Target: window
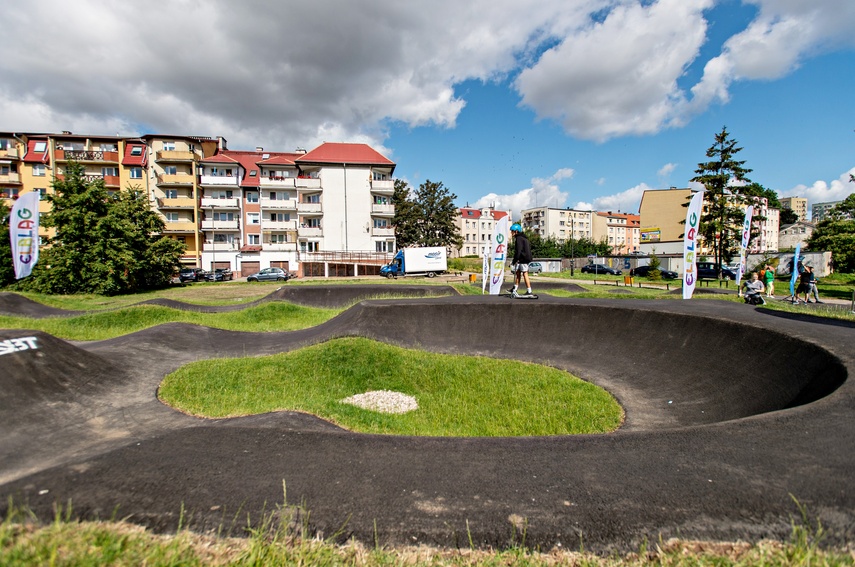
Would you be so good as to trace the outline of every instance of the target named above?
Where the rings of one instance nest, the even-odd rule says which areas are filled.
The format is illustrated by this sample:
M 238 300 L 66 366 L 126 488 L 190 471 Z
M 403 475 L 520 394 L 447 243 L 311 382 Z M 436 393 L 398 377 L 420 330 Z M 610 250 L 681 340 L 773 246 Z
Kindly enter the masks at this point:
M 270 243 L 279 244 L 283 244 L 288 242 L 287 238 L 287 234 L 280 233 L 278 234 L 272 234 L 270 237 Z
M 175 149 L 175 142 L 173 141 L 164 141 L 163 144 L 163 150 L 166 151 L 174 151 Z
M 35 164 L 37 165 L 33 165 L 33 176 L 45 176 L 45 165 L 43 164 Z
M 230 234 L 225 234 L 219 233 L 214 235 L 213 243 L 232 243 L 234 240 L 234 235 Z
M 258 234 L 249 234 L 251 235 L 247 235 L 247 243 L 250 245 L 256 245 L 260 244 L 260 238 Z
M 168 175 L 176 175 L 177 173 L 177 166 L 166 166 L 162 169 L 164 169 L 164 173 Z
M 130 155 L 133 156 L 141 156 L 143 151 L 143 147 L 141 146 L 133 146 L 131 149 Z
M 389 226 L 389 220 L 387 219 L 374 219 L 373 224 L 375 229 L 376 228 L 388 228 Z
M 271 213 L 269 220 L 275 222 L 286 222 L 290 221 L 290 213 Z
M 321 219 L 317 218 L 310 218 L 304 219 L 303 228 L 312 228 L 321 229 Z
M 259 213 L 247 213 L 247 223 L 253 225 L 255 225 L 259 224 Z
M 102 167 L 101 171 L 103 176 L 118 176 L 119 172 L 118 167 Z
M 373 172 L 373 180 L 377 181 L 386 180 L 388 179 L 388 175 L 385 173 L 377 172 Z
M 0 175 L 8 175 L 10 172 L 10 167 L 7 165 L 0 165 Z
M 178 198 L 178 191 L 175 189 L 169 189 L 164 191 L 165 197 L 165 198 L 169 199 L 173 199 Z
M 213 212 L 213 221 L 235 221 L 234 212 Z
M 393 252 L 393 246 L 392 242 L 388 241 L 376 241 L 375 244 L 375 252 Z
M 34 145 L 34 152 L 36 152 L 41 153 L 46 151 L 47 147 L 47 143 L 45 142 L 36 142 Z
M 257 170 L 253 170 L 255 169 L 251 170 L 249 176 L 252 177 L 256 177 L 257 175 Z
M 133 179 L 142 179 L 142 168 L 138 167 L 135 167 L 130 169 L 130 178 Z
M 165 213 L 166 221 L 167 222 L 178 222 L 179 220 L 179 214 L 176 212 L 167 212 L 169 213 Z
M 303 203 L 320 203 L 320 194 L 315 194 L 311 195 L 304 195 L 304 198 Z
M 10 147 L 10 143 L 8 139 L 0 139 L 0 150 L 8 150 Z
M 17 199 L 19 196 L 19 191 L 21 191 L 17 188 L 10 188 L 10 197 L 13 199 Z
M 44 198 L 45 197 L 47 193 L 45 188 L 36 188 L 38 189 L 34 189 L 39 192 L 40 198 Z
M 301 242 L 301 252 L 319 252 L 319 242 Z
M 259 196 L 258 192 L 252 191 L 246 193 L 246 201 L 249 203 L 258 203 L 259 201 Z

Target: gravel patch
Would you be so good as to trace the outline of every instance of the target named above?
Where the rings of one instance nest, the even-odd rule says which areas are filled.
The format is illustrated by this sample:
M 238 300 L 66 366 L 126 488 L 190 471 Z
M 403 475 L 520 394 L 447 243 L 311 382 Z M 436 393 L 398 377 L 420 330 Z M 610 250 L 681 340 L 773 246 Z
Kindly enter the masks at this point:
M 418 409 L 418 405 L 417 401 L 414 397 L 398 392 L 383 390 L 378 391 L 372 391 L 352 396 L 348 398 L 341 400 L 341 403 L 345 403 L 366 409 L 383 413 L 398 414 L 406 413 Z

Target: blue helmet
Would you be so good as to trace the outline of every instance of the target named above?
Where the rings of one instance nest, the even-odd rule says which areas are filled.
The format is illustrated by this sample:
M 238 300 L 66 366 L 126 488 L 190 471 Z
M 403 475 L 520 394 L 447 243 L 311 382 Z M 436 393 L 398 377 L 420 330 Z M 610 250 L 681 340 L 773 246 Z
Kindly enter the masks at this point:
M 510 228 L 511 231 L 514 232 L 522 232 L 522 228 L 520 224 L 518 223 L 513 223 Z

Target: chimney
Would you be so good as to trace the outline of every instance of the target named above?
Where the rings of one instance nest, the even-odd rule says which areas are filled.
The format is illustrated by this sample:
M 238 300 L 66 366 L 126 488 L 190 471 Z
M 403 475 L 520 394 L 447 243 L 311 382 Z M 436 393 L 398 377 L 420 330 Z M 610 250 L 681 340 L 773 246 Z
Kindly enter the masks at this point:
M 295 149 L 295 153 L 302 154 L 306 154 L 307 152 L 307 150 L 305 148 L 299 147 Z
M 263 152 L 264 148 L 260 146 L 257 146 L 256 148 L 256 152 L 260 153 Z

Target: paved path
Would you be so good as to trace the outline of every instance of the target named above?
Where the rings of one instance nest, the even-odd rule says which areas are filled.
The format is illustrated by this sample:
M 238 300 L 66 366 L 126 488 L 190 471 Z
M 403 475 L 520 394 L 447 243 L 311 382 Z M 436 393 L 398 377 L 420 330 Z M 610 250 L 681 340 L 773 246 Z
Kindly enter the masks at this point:
M 311 527 L 326 536 L 355 537 L 367 543 L 458 545 L 507 545 L 525 535 L 525 545 L 603 551 L 636 549 L 642 540 L 673 537 L 756 541 L 768 537 L 786 539 L 797 510 L 793 497 L 821 519 L 830 543 L 852 542 L 855 531 L 855 420 L 855 387 L 846 379 L 855 372 L 855 325 L 718 301 L 606 300 L 560 299 L 543 295 L 537 302 L 482 296 L 376 300 L 361 302 L 320 327 L 288 333 L 240 333 L 175 323 L 104 341 L 76 345 L 39 332 L 0 329 L 0 339 L 16 339 L 17 351 L 0 355 L 0 514 L 4 514 L 9 496 L 50 521 L 54 502 L 72 502 L 75 513 L 85 517 L 122 517 L 161 530 L 175 529 L 182 510 L 191 529 L 240 533 L 248 513 L 254 521 L 283 502 L 283 484 L 290 504 L 304 504 Z M 173 411 L 156 400 L 156 390 L 163 376 L 191 360 L 285 352 L 341 335 L 355 335 L 436 352 L 464 353 L 537 361 L 565 369 L 610 390 L 626 409 L 626 424 L 613 434 L 524 438 L 422 438 L 355 434 L 300 413 L 281 412 L 236 419 L 202 420 Z

